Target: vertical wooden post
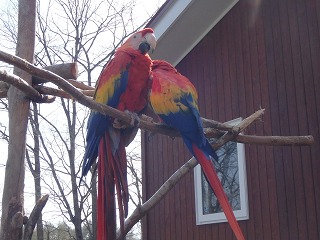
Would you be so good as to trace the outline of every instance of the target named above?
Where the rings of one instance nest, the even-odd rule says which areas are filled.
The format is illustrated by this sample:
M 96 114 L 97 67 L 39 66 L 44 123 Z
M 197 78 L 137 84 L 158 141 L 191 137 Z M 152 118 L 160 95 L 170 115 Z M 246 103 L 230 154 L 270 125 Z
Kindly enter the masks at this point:
M 4 187 L 2 201 L 2 208 L 1 227 L 0 240 L 6 240 L 13 239 L 18 240 L 22 238 L 22 234 L 24 195 L 25 159 L 26 136 L 28 120 L 29 106 L 29 100 L 25 98 L 24 94 L 14 87 L 10 87 L 8 93 L 9 115 L 9 134 L 8 157 L 6 165 Z M 34 53 L 36 4 L 36 0 L 19 0 L 18 30 L 18 34 L 16 50 L 16 55 L 30 62 L 33 62 Z M 31 84 L 31 75 L 15 67 L 14 69 L 14 73 Z

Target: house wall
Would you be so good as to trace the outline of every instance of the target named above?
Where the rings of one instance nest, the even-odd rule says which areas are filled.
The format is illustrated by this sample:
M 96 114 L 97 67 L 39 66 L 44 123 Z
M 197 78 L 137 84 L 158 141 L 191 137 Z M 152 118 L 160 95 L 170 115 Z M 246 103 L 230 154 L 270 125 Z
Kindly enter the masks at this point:
M 261 107 L 266 109 L 263 119 L 248 130 L 246 134 L 267 135 L 313 135 L 315 139 L 313 146 L 278 147 L 245 145 L 250 219 L 239 222 L 246 239 L 284 240 L 289 239 L 320 239 L 320 147 L 319 143 L 320 103 L 320 0 L 241 0 L 176 67 L 179 71 L 190 78 L 198 90 L 200 110 L 202 116 L 224 122 L 239 117 L 246 117 Z M 197 226 L 195 218 L 193 170 L 182 179 L 156 207 L 149 212 L 143 223 L 143 240 L 213 239 L 225 240 L 236 239 L 227 223 Z M 165 136 L 157 135 L 151 137 L 143 134 L 143 184 L 144 198 L 148 198 L 191 156 L 180 139 L 171 139 Z

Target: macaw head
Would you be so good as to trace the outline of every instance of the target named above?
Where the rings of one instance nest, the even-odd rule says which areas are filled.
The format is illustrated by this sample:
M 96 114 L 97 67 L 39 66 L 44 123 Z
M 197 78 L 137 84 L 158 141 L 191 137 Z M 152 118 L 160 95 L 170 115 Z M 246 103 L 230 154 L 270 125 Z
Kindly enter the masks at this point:
M 153 71 L 158 69 L 160 70 L 164 70 L 174 72 L 176 73 L 177 71 L 169 62 L 162 60 L 153 60 L 152 69 Z
M 145 54 L 149 52 L 149 50 L 153 51 L 155 49 L 156 45 L 156 39 L 153 33 L 153 29 L 149 28 L 146 28 L 133 34 L 127 39 L 121 47 L 122 48 L 132 48 L 136 50 L 138 50 L 143 54 Z

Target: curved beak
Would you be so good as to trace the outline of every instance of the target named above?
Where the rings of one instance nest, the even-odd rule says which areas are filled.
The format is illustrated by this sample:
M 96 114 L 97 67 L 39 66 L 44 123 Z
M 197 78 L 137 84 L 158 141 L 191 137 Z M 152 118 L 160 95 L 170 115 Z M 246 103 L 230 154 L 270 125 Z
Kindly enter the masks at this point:
M 147 33 L 145 36 L 146 42 L 150 47 L 151 52 L 153 52 L 155 50 L 156 46 L 156 38 L 154 34 L 152 33 Z

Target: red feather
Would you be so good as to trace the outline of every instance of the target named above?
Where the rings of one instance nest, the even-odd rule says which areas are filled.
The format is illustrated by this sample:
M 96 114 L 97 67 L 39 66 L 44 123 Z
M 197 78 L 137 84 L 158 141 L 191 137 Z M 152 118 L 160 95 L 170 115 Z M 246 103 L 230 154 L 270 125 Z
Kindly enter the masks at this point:
M 204 173 L 218 200 L 222 208 L 231 227 L 238 240 L 243 240 L 245 239 L 240 228 L 236 219 L 233 213 L 233 211 L 230 205 L 226 195 L 223 189 L 223 187 L 218 177 L 213 164 L 210 159 L 208 159 L 201 149 L 200 149 L 195 145 L 193 145 L 192 147 L 196 158 L 200 164 Z
M 97 230 L 99 239 L 115 239 L 116 229 L 116 224 L 115 188 L 116 186 L 117 199 L 119 208 L 120 222 L 122 232 L 124 229 L 124 218 L 127 214 L 128 210 L 128 190 L 126 173 L 127 166 L 125 148 L 122 143 L 115 155 L 112 152 L 111 140 L 109 135 L 106 133 L 100 143 L 99 159 L 98 164 L 98 213 Z
M 124 110 L 128 110 L 132 112 L 138 112 L 142 111 L 147 104 L 148 92 L 149 79 L 150 73 L 151 60 L 148 55 L 146 56 L 141 54 L 137 54 L 137 51 L 131 50 L 133 49 L 129 49 L 125 52 L 134 58 L 131 63 L 129 70 L 129 75 L 127 87 L 125 91 L 120 98 L 120 102 L 117 108 L 122 111 Z

